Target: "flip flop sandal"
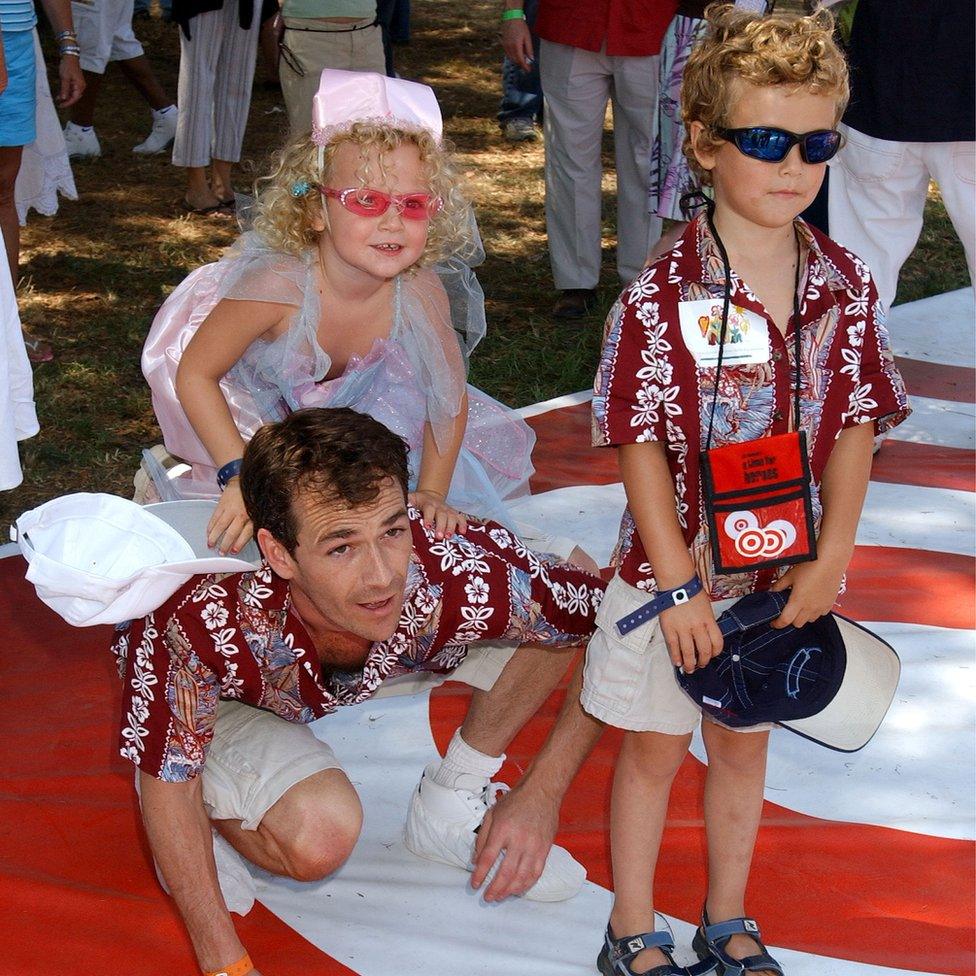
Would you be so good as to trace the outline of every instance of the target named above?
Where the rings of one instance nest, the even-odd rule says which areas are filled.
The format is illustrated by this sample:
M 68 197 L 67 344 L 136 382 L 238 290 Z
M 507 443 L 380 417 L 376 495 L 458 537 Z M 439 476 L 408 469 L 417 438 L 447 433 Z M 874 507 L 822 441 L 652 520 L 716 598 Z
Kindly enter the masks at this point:
M 181 210 L 185 213 L 192 215 L 204 216 L 217 215 L 228 215 L 229 211 L 223 202 L 207 207 L 200 208 L 194 207 L 187 201 L 184 198 L 181 202 Z
M 675 948 L 673 934 L 669 931 L 658 931 L 617 939 L 613 938 L 609 924 L 605 934 L 605 941 L 597 960 L 597 968 L 602 976 L 706 976 L 714 971 L 715 963 L 711 958 L 689 967 L 681 967 L 674 960 L 672 954 Z M 667 963 L 638 974 L 631 969 L 629 963 L 641 950 L 656 948 L 666 957 Z
M 37 364 L 49 362 L 54 359 L 54 349 L 49 341 L 25 335 L 24 336 L 24 344 L 27 351 L 29 361 L 33 364 Z
M 712 924 L 708 922 L 707 916 L 703 911 L 702 922 L 693 939 L 693 949 L 702 961 L 712 960 L 717 976 L 744 976 L 748 973 L 769 972 L 785 976 L 783 968 L 767 951 L 762 941 L 759 926 L 754 919 L 742 917 Z M 760 953 L 737 960 L 724 950 L 730 939 L 735 934 L 743 934 L 753 939 L 760 947 Z

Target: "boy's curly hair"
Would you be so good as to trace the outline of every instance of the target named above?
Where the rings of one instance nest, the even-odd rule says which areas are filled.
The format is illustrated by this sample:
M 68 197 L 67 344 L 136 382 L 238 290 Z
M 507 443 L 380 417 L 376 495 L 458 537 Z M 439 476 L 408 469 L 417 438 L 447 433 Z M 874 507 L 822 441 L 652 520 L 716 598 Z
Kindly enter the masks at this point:
M 414 144 L 419 151 L 421 164 L 428 178 L 431 192 L 443 199 L 442 209 L 430 220 L 427 244 L 419 265 L 428 266 L 451 254 L 464 251 L 471 243 L 469 208 L 448 148 L 423 129 L 411 130 L 372 121 L 361 121 L 335 136 L 324 149 L 324 171 L 318 169 L 318 148 L 307 133 L 293 139 L 275 155 L 270 174 L 257 180 L 254 228 L 269 247 L 296 255 L 316 243 L 319 235 L 312 223 L 325 210 L 317 185 L 329 185 L 331 166 L 338 148 L 347 142 L 359 147 L 362 163 L 357 175 L 363 188 L 383 173 L 385 157 L 401 145 Z M 380 173 L 371 172 L 367 155 L 374 149 L 378 152 Z M 294 196 L 293 187 L 304 182 L 310 188 L 303 194 Z
M 682 83 L 681 105 L 686 134 L 682 148 L 692 171 L 704 186 L 711 183 L 710 173 L 701 167 L 691 147 L 690 124 L 695 120 L 705 125 L 701 146 L 707 151 L 719 147 L 721 140 L 711 135 L 714 127 L 729 127 L 731 112 L 738 93 L 736 83 L 742 81 L 761 87 L 785 85 L 834 98 L 836 105 L 835 122 L 840 120 L 849 98 L 848 71 L 845 59 L 833 36 L 834 19 L 828 11 L 820 10 L 809 16 L 782 14 L 763 16 L 735 9 L 730 3 L 715 3 L 705 9 L 706 33 L 689 56 Z

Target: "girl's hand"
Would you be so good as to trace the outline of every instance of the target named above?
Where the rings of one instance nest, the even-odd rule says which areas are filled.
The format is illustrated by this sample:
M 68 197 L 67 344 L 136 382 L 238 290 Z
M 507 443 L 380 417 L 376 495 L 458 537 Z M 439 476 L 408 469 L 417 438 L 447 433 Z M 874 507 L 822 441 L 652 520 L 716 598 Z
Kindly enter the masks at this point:
M 670 608 L 660 614 L 662 632 L 665 638 L 672 662 L 686 673 L 691 673 L 699 667 L 703 667 L 723 650 L 724 639 L 716 622 L 709 597 L 705 592 L 700 592 L 687 602 Z
M 467 521 L 464 515 L 453 508 L 436 492 L 428 490 L 417 490 L 409 494 L 408 501 L 421 512 L 425 525 L 434 529 L 435 538 L 439 540 L 456 533 L 464 533 L 467 528 Z
M 219 500 L 215 511 L 208 525 L 207 538 L 208 545 L 213 548 L 219 548 L 220 554 L 225 556 L 229 552 L 236 555 L 253 536 L 253 526 L 246 512 L 239 483 L 239 477 L 235 477 L 228 483 Z
M 777 592 L 792 587 L 787 604 L 780 616 L 771 623 L 774 628 L 783 628 L 789 625 L 800 627 L 830 612 L 836 602 L 845 568 L 825 560 L 820 559 L 795 565 L 770 588 Z
M 81 97 L 86 86 L 78 57 L 69 54 L 61 57 L 59 67 L 59 82 L 58 91 L 55 101 L 59 107 L 65 108 L 75 104 Z

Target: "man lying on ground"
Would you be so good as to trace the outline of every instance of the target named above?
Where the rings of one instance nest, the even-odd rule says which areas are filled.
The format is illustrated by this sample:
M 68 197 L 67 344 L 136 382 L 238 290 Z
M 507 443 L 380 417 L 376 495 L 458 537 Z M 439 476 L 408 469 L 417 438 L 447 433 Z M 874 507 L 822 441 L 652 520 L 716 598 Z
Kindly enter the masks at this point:
M 443 760 L 428 767 L 411 801 L 404 840 L 415 854 L 471 870 L 476 889 L 504 854 L 484 896 L 491 902 L 514 894 L 554 902 L 576 894 L 586 874 L 565 850 L 552 846 L 562 795 L 603 727 L 579 708 L 579 668 L 549 738 L 517 785 L 489 808 L 490 784 L 514 735 L 544 702 L 591 633 L 604 586 L 599 579 L 531 550 L 500 524 L 469 521 L 466 533 L 439 541 L 406 501 L 407 453 L 405 443 L 375 420 L 347 409 L 311 409 L 260 429 L 247 448 L 239 477 L 265 563 L 255 572 L 194 577 L 152 614 L 126 628 L 113 644 L 124 684 L 121 754 L 136 764 L 144 821 L 159 873 L 181 912 L 203 971 L 239 975 L 257 973 L 236 933 L 225 902 L 241 898 L 230 876 L 250 882 L 231 849 L 268 871 L 302 880 L 321 880 L 347 860 L 359 836 L 363 816 L 358 796 L 329 746 L 315 737 L 306 723 L 382 692 L 416 690 L 423 676 L 449 675 L 474 686 L 471 705 Z M 238 908 L 249 909 L 254 889 Z

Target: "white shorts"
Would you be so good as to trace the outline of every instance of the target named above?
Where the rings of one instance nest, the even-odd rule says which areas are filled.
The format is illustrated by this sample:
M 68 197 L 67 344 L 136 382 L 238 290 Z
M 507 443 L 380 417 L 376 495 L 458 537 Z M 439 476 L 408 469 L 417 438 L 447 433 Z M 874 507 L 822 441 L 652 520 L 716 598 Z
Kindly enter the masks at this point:
M 316 736 L 308 725 L 288 722 L 271 712 L 234 701 L 220 701 L 213 739 L 202 774 L 203 801 L 211 819 L 241 820 L 243 829 L 256 830 L 266 813 L 289 789 L 318 772 L 342 767 L 331 747 Z M 518 646 L 515 642 L 474 644 L 457 669 L 448 674 L 409 674 L 382 683 L 374 698 L 414 693 L 437 686 L 447 680 L 460 681 L 482 690 L 489 690 Z
M 134 0 L 71 0 L 73 21 L 81 50 L 80 62 L 82 70 L 102 75 L 110 61 L 129 60 L 143 55 L 144 49 L 133 33 L 132 24 Z
M 616 622 L 639 608 L 650 599 L 648 594 L 628 584 L 616 574 L 608 585 L 603 601 L 596 615 L 596 628 L 586 651 L 581 704 L 585 711 L 607 724 L 631 731 L 651 731 L 674 735 L 687 735 L 696 729 L 703 715 L 701 709 L 683 690 L 676 680 L 675 671 L 661 630 L 659 617 L 623 635 L 617 631 Z M 735 601 L 723 600 L 711 604 L 716 617 Z M 772 724 L 765 723 L 734 731 L 768 731 Z

